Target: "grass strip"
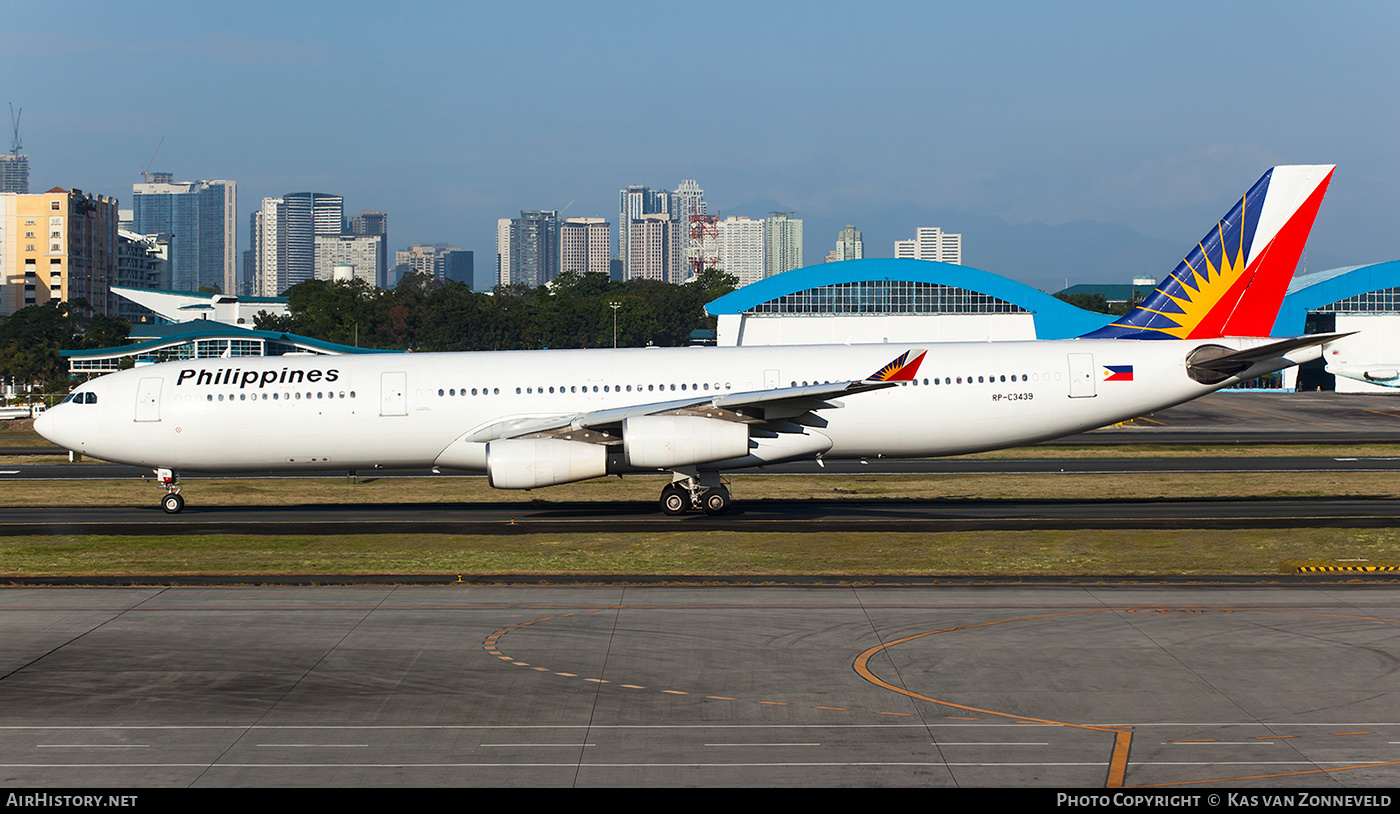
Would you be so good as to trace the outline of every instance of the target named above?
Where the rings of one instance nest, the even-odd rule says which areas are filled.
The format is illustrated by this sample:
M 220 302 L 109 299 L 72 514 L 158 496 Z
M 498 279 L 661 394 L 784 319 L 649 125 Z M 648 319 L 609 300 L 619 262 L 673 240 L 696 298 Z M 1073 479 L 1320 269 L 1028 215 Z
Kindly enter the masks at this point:
M 787 533 L 679 532 L 654 534 L 476 535 L 335 535 L 146 537 L 142 536 L 44 536 L 0 538 L 0 579 L 47 576 L 240 575 L 329 574 L 478 575 L 511 574 L 584 576 L 593 575 L 920 575 L 1090 576 L 1095 575 L 1267 575 L 1293 571 L 1291 563 L 1360 560 L 1393 563 L 1400 544 L 1400 529 L 1286 529 L 1268 530 L 950 532 L 934 534 L 878 533 Z

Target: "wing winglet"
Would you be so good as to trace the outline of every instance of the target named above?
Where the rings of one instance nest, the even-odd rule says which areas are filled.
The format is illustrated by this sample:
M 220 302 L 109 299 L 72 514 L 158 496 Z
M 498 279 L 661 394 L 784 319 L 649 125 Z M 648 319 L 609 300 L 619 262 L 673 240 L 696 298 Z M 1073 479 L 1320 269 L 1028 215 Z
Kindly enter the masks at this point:
M 909 381 L 914 379 L 927 351 L 922 349 L 916 350 L 911 349 L 900 355 L 864 380 L 868 382 L 886 382 Z M 918 353 L 913 359 L 909 361 L 910 354 Z

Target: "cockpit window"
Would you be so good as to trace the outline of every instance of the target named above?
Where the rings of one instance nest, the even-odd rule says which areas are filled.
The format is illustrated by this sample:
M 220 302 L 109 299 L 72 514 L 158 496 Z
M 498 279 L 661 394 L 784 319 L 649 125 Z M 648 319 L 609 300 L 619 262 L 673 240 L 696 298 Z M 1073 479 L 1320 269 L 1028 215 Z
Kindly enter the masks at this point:
M 88 392 L 84 395 L 86 396 L 85 401 L 88 404 L 93 404 L 97 403 L 97 394 L 94 392 Z

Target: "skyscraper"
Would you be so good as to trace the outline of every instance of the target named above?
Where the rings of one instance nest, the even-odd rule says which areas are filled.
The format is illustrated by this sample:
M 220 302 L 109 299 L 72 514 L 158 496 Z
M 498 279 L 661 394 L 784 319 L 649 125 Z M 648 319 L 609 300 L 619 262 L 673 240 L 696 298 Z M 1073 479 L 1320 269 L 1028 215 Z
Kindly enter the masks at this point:
M 141 234 L 172 234 L 170 266 L 172 286 L 179 291 L 196 291 L 201 287 L 216 288 L 225 293 L 235 293 L 238 289 L 238 272 L 236 226 L 237 212 L 236 183 L 228 180 L 202 180 L 174 183 L 170 173 L 151 173 L 149 182 L 133 184 L 132 231 Z
M 773 276 L 784 272 L 803 267 L 803 222 L 799 219 L 791 218 L 792 212 L 775 211 L 770 213 L 766 221 L 767 245 L 766 276 Z
M 609 274 L 612 242 L 611 225 L 602 218 L 575 217 L 566 219 L 560 226 L 559 234 L 560 252 L 560 272 L 596 273 Z
M 642 185 L 631 185 L 620 191 L 617 256 L 622 262 L 622 279 L 631 279 L 632 275 L 627 260 L 632 243 L 631 232 L 633 222 L 641 219 L 644 215 L 661 214 L 671 215 L 671 194 L 663 190 L 653 190 Z
M 416 244 L 395 253 L 394 275 L 400 282 L 405 274 L 417 273 L 433 279 L 459 281 L 471 287 L 474 263 L 474 252 L 463 250 L 457 246 L 440 243 L 431 245 Z
M 683 266 L 679 223 L 665 213 L 652 213 L 635 220 L 631 224 L 631 241 L 626 259 L 629 279 L 649 279 L 678 284 L 684 281 L 687 269 Z
M 291 286 L 315 278 L 315 236 L 340 236 L 343 223 L 343 200 L 340 196 L 304 192 L 263 199 L 261 210 L 254 215 L 252 241 L 255 257 L 258 294 L 262 296 L 279 296 Z
M 555 278 L 559 271 L 559 223 L 556 210 L 540 210 L 536 211 L 522 211 L 520 217 L 510 221 L 510 283 L 534 287 L 544 285 Z
M 358 215 L 349 216 L 346 234 L 357 236 L 366 236 L 379 235 L 382 239 L 381 244 L 384 248 L 376 272 L 374 285 L 383 288 L 389 287 L 387 255 L 388 238 L 387 233 L 387 213 L 365 209 Z
M 732 216 L 716 223 L 718 258 L 717 268 L 738 278 L 740 286 L 756 282 L 765 276 L 766 259 L 765 221 Z
M 896 241 L 895 250 L 895 258 L 907 258 L 934 261 L 961 265 L 961 255 L 962 237 L 961 233 L 945 233 L 938 227 L 921 227 L 916 230 L 916 238 L 912 240 Z
M 695 180 L 682 180 L 677 190 L 672 193 L 672 209 L 675 219 L 678 223 L 682 248 L 681 262 L 688 267 L 693 259 L 703 256 L 703 251 L 699 241 L 692 239 L 692 216 L 707 214 L 707 206 L 703 191 Z
M 0 154 L 0 192 L 6 192 L 20 194 L 29 194 L 29 161 L 27 155 L 15 153 Z
M 444 249 L 439 253 L 435 264 L 436 276 L 439 280 L 460 282 L 471 288 L 474 284 L 474 251 L 464 250 L 459 247 L 452 246 Z
M 334 268 L 338 265 L 346 265 L 353 268 L 353 277 L 364 282 L 373 288 L 380 287 L 381 269 L 387 267 L 384 236 L 379 234 L 339 235 L 319 235 L 314 236 L 315 260 L 314 277 L 319 280 L 335 280 Z
M 863 259 L 863 246 L 862 233 L 851 225 L 847 225 L 839 234 L 835 249 L 828 255 L 827 262 L 835 262 L 856 259 Z
M 502 218 L 497 220 L 496 248 L 496 274 L 495 285 L 499 286 L 512 284 L 510 271 L 511 267 L 511 246 L 510 242 L 511 228 L 511 218 Z

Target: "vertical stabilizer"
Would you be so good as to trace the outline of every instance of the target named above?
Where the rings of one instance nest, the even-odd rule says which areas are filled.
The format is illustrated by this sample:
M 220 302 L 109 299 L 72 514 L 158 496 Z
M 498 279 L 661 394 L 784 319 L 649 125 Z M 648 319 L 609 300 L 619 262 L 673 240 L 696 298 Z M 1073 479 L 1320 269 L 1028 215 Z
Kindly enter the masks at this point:
M 1146 300 L 1118 321 L 1085 336 L 1093 338 L 1185 339 L 1230 336 L 1268 336 L 1334 170 L 1334 165 L 1278 166 L 1265 173 Z

